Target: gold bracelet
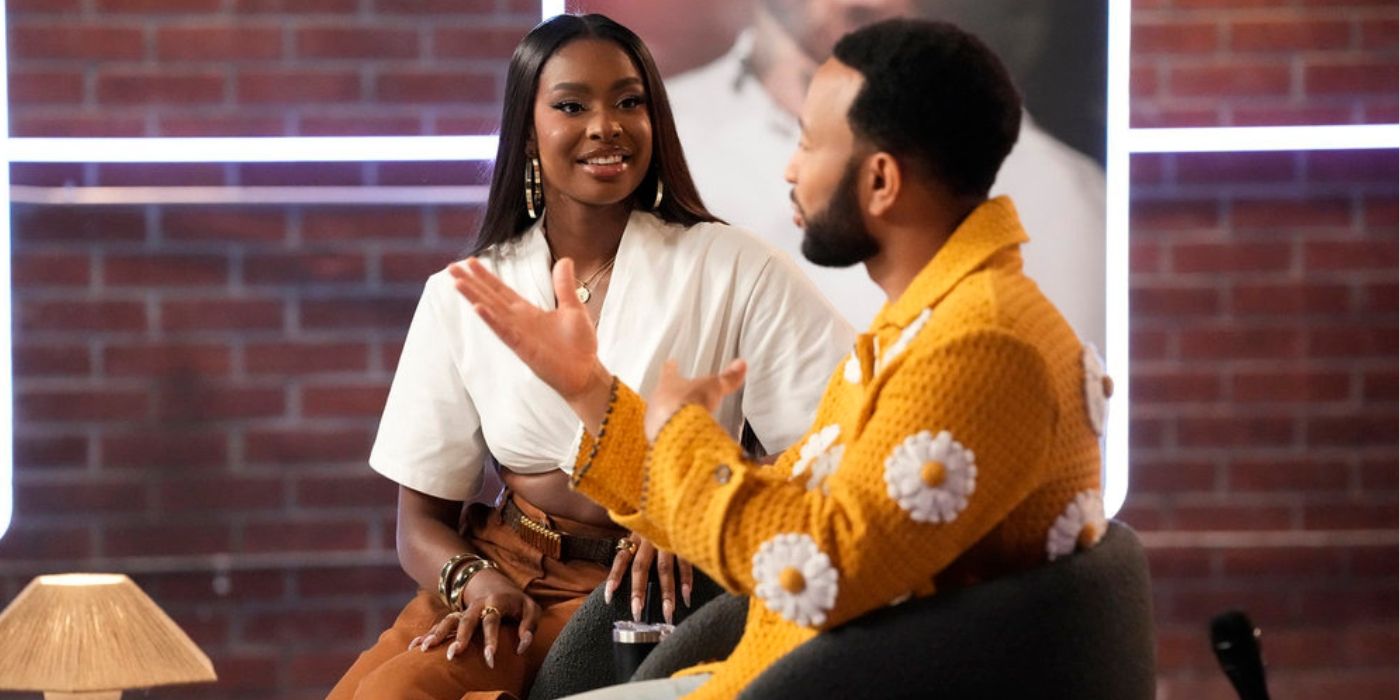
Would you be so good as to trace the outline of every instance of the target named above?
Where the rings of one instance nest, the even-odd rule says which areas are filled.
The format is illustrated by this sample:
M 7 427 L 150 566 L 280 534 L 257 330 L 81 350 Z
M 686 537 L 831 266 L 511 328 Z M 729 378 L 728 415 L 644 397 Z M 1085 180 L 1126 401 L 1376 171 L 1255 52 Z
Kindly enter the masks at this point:
M 453 572 L 465 561 L 472 559 L 481 560 L 480 556 L 470 553 L 462 553 L 452 557 L 443 565 L 439 576 L 438 591 L 439 597 L 443 604 L 450 607 L 449 596 L 450 587 L 449 583 L 453 577 Z
M 466 608 L 462 604 L 461 597 L 471 579 L 477 574 L 487 569 L 498 569 L 497 565 L 492 561 L 479 557 L 474 561 L 468 563 L 458 571 L 450 589 L 448 600 L 448 607 L 455 611 L 461 611 Z

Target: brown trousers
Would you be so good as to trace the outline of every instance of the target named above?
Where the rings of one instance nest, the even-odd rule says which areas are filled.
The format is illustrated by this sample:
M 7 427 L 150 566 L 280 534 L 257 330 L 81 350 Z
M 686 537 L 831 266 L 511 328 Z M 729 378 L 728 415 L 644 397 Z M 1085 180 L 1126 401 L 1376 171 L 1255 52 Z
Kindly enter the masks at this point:
M 580 560 L 562 561 L 547 557 L 522 540 L 512 527 L 503 520 L 499 509 L 486 511 L 466 520 L 466 535 L 471 551 L 496 562 L 500 571 L 522 588 L 542 609 L 533 642 L 524 655 L 517 655 L 518 623 L 507 619 L 500 628 L 494 669 L 486 666 L 482 654 L 482 639 L 478 630 L 465 650 L 460 651 L 451 662 L 446 659 L 447 642 L 425 652 L 406 649 L 413 638 L 424 634 L 449 612 L 433 591 L 420 590 L 373 647 L 362 653 L 330 693 L 327 700 L 478 700 L 525 697 L 551 645 L 586 597 L 606 578 L 607 568 L 599 564 Z M 619 537 L 625 532 L 552 517 L 517 496 L 511 496 L 526 515 L 539 522 L 549 521 L 559 531 L 589 537 Z

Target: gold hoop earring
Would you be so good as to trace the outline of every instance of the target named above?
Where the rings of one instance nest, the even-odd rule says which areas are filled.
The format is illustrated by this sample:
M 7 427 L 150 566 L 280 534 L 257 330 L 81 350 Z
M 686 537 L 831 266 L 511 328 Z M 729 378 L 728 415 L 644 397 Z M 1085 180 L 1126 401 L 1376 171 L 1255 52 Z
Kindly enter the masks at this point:
M 664 185 L 658 174 L 658 177 L 655 198 L 653 204 L 653 210 L 658 209 L 661 204 L 663 199 Z
M 525 200 L 527 213 L 531 219 L 537 219 L 539 212 L 543 210 L 541 166 L 538 157 L 532 157 L 525 170 Z

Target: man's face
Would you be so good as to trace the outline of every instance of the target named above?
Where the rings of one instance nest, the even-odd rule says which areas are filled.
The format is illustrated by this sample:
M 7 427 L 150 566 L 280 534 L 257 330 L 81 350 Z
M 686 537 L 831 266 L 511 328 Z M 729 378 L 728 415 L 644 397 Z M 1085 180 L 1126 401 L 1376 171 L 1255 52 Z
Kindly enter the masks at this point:
M 878 244 L 871 236 L 863 220 L 859 195 L 859 170 L 862 159 L 857 152 L 855 137 L 845 116 L 865 81 L 859 72 L 832 59 L 818 69 L 809 88 L 800 116 L 801 134 L 798 146 L 787 167 L 785 177 L 792 186 L 791 197 L 794 209 L 794 223 L 803 230 L 802 253 L 815 264 L 837 268 L 861 263 L 879 251 Z
M 914 9 L 912 0 L 763 0 L 766 9 L 814 61 L 823 61 L 828 58 L 837 40 L 842 36 L 861 27 L 874 22 L 895 17 L 912 15 Z

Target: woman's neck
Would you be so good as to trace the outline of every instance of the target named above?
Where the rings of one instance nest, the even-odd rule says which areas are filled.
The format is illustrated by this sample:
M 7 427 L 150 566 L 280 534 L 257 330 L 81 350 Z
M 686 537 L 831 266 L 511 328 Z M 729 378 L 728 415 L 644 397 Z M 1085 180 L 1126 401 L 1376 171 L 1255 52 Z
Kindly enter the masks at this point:
M 631 205 L 627 202 L 606 206 L 594 207 L 556 197 L 556 201 L 547 203 L 544 215 L 546 236 L 555 259 L 570 258 L 574 260 L 576 271 L 586 272 L 602 266 L 615 255 L 631 212 Z

